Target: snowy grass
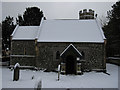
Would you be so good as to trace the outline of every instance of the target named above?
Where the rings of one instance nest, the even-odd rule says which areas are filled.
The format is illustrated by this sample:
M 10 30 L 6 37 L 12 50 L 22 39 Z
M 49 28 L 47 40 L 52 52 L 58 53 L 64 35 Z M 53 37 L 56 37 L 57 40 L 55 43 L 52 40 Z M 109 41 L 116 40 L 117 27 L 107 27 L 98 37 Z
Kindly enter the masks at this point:
M 118 66 L 110 64 L 107 64 L 107 71 L 110 75 L 105 74 L 101 72 L 86 72 L 82 75 L 60 75 L 60 81 L 57 81 L 57 75 L 58 77 L 57 73 L 53 72 L 34 71 L 30 70 L 21 70 L 20 73 L 20 77 L 19 81 L 12 81 L 13 75 L 12 77 L 13 71 L 11 71 L 11 70 L 7 68 L 3 68 L 2 75 L 2 87 L 5 88 L 34 88 L 36 82 L 39 77 L 42 78 L 42 88 L 118 88 Z M 33 75 L 34 77 L 32 80 Z

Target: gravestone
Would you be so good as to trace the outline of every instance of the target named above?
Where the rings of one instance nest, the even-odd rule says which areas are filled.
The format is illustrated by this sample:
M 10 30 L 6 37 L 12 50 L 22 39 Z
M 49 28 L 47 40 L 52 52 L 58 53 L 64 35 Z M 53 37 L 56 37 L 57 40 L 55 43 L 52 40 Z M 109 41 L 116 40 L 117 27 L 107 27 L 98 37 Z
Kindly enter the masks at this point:
M 20 67 L 19 63 L 16 63 L 14 67 L 13 76 L 13 81 L 18 81 L 19 79 L 19 71 L 20 73 L 19 65 Z
M 34 90 L 41 90 L 42 86 L 42 79 L 39 77 L 35 83 Z
M 60 65 L 58 65 L 58 82 L 60 79 Z

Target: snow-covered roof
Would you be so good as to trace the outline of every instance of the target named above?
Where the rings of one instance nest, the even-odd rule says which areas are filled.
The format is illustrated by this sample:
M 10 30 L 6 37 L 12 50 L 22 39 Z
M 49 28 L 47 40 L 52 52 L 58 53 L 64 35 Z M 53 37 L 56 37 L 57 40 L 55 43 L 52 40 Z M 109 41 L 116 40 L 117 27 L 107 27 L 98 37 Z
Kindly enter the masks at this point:
M 61 20 L 57 19 L 59 20 L 43 20 L 41 21 L 41 25 L 39 26 L 17 26 L 14 31 L 12 35 L 10 36 L 12 36 L 12 40 L 32 40 L 36 38 L 38 42 L 94 42 L 99 43 L 104 42 L 105 37 L 104 36 L 103 32 L 96 19 L 84 20 L 70 19 L 72 20 L 68 19 Z
M 42 27 L 41 27 L 38 39 L 38 42 L 104 42 L 105 37 L 104 37 L 103 33 L 100 32 L 102 32 L 101 29 L 98 24 L 96 20 L 94 19 L 92 20 L 44 20 L 43 24 L 42 22 Z
M 38 30 L 39 26 L 17 26 L 11 36 L 12 36 L 12 40 L 34 40 L 36 37 L 37 33 L 39 29 Z

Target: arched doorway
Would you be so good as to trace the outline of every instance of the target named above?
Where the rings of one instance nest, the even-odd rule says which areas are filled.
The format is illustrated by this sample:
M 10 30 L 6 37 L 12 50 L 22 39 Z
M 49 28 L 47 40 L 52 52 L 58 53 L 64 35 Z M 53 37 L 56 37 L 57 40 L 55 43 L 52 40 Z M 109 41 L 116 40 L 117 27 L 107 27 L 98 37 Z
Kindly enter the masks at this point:
M 66 57 L 66 74 L 76 74 L 76 60 L 74 56 L 70 55 Z

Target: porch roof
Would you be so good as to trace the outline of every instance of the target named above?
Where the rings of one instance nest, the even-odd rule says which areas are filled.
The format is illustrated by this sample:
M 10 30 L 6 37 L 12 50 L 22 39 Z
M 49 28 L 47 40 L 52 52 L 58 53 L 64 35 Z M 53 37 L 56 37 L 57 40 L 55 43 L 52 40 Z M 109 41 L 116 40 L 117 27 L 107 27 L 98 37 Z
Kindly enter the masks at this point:
M 64 50 L 60 55 L 61 56 L 71 47 L 73 47 L 76 52 L 81 56 L 82 56 L 82 55 L 73 44 L 71 44 L 65 49 Z

